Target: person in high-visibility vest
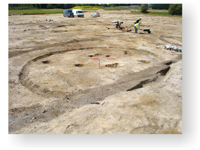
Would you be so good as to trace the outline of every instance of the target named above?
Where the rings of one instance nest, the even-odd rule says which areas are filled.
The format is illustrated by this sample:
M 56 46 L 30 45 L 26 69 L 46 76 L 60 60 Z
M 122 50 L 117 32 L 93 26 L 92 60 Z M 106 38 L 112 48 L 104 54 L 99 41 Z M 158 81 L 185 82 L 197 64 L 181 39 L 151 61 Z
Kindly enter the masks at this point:
M 123 22 L 121 21 L 117 21 L 116 28 L 121 28 L 121 24 L 123 24 Z
M 134 24 L 141 22 L 141 18 L 140 18 L 137 20 L 136 21 Z
M 135 31 L 136 34 L 139 28 L 140 30 L 140 23 L 141 22 L 137 23 L 134 25 Z

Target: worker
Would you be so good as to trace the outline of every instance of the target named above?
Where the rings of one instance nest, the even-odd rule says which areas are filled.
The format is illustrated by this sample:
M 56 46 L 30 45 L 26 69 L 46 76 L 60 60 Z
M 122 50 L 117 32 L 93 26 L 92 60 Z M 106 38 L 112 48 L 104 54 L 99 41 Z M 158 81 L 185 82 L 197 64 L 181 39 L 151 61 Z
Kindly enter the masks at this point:
M 134 24 L 139 23 L 141 20 L 141 18 L 140 18 L 137 20 L 136 21 Z
M 120 28 L 121 30 L 121 24 L 123 24 L 123 22 L 121 21 L 117 21 L 116 28 Z
M 140 30 L 140 23 L 141 22 L 137 23 L 134 25 L 135 31 L 136 34 L 139 28 Z

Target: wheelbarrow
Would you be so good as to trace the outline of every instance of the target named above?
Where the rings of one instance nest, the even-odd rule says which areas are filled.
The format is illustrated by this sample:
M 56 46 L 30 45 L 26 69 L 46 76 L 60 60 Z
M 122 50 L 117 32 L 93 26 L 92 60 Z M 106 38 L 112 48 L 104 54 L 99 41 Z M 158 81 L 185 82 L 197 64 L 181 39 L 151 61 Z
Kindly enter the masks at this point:
M 150 29 L 143 29 L 143 31 L 145 31 L 149 33 L 151 33 Z

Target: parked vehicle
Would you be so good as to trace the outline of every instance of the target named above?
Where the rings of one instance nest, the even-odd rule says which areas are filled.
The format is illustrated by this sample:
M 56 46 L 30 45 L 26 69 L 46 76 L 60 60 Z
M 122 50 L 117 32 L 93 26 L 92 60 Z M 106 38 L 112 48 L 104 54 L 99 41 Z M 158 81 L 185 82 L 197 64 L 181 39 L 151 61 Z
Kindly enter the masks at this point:
M 63 16 L 66 17 L 74 17 L 74 15 L 72 11 L 73 10 L 63 10 Z
M 93 17 L 100 17 L 100 13 L 96 12 L 94 12 L 90 15 Z
M 82 10 L 80 9 L 73 9 L 72 11 L 74 15 L 75 16 L 80 17 L 84 17 L 84 14 Z

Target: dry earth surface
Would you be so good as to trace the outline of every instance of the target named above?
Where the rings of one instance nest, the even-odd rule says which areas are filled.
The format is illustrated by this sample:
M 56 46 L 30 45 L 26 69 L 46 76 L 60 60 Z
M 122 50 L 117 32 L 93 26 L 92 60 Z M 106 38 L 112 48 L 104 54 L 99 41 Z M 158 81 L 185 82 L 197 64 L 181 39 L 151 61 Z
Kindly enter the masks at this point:
M 182 134 L 182 53 L 167 50 L 163 47 L 168 44 L 175 45 L 182 48 L 182 17 L 170 17 L 143 15 L 136 15 L 130 14 L 130 11 L 110 11 L 98 10 L 101 16 L 97 18 L 90 17 L 92 11 L 85 11 L 85 18 L 64 18 L 62 14 L 40 15 L 29 15 L 9 16 L 9 94 L 9 133 L 13 134 Z M 151 35 L 140 30 L 138 34 L 134 33 L 133 23 L 140 17 L 142 18 L 142 29 L 151 29 Z M 124 30 L 119 30 L 115 28 L 115 24 L 110 22 L 114 20 L 123 20 Z M 98 61 L 94 58 L 100 58 L 100 68 L 98 68 Z M 99 104 L 90 104 L 98 101 Z M 54 20 L 49 22 L 49 19 Z

